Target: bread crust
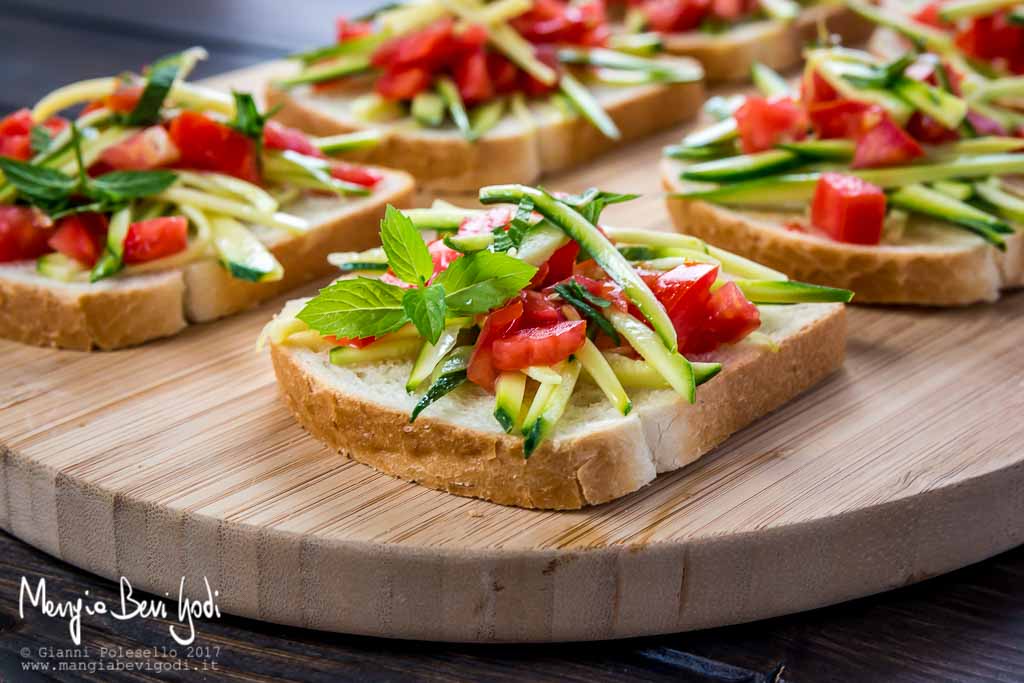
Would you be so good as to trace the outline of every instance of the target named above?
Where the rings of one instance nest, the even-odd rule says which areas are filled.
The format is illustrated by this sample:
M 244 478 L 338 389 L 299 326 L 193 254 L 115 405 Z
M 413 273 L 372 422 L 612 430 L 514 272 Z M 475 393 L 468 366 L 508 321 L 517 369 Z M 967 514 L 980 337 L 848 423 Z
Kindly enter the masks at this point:
M 366 249 L 376 244 L 377 225 L 387 203 L 402 207 L 410 205 L 414 190 L 413 179 L 405 173 L 381 169 L 386 177 L 372 196 L 359 200 L 302 236 L 289 237 L 269 247 L 285 269 L 285 276 L 279 282 L 253 283 L 234 279 L 214 260 L 206 260 L 170 270 L 117 278 L 94 284 L 57 282 L 34 274 L 34 263 L 0 264 L 0 337 L 38 346 L 88 351 L 92 349 L 111 350 L 132 346 L 180 332 L 188 323 L 204 322 L 236 313 L 333 270 L 325 256 L 332 251 Z
M 628 97 L 616 95 L 606 103 L 606 109 L 621 131 L 623 140 L 616 141 L 606 138 L 582 117 L 538 122 L 532 126 L 523 123 L 507 121 L 475 142 L 467 141 L 457 133 L 408 127 L 390 128 L 381 143 L 369 151 L 359 153 L 357 158 L 398 167 L 412 174 L 421 186 L 440 191 L 474 192 L 481 186 L 499 183 L 533 183 L 542 175 L 578 165 L 629 140 L 637 139 L 691 118 L 698 112 L 704 97 L 703 83 L 653 85 L 631 88 Z M 267 106 L 282 106 L 276 118 L 284 123 L 319 136 L 351 132 L 369 127 L 366 123 L 348 119 L 317 105 L 318 99 L 332 94 L 310 95 L 302 89 L 283 91 L 269 84 L 266 91 Z M 351 91 L 342 91 L 341 96 L 350 97 Z
M 423 416 L 410 426 L 406 412 L 374 402 L 373 398 L 343 392 L 309 368 L 310 351 L 273 343 L 270 351 L 284 402 L 307 431 L 333 449 L 388 474 L 448 492 L 526 508 L 573 509 L 609 501 L 642 488 L 662 472 L 674 470 L 692 462 L 726 440 L 728 436 L 800 394 L 840 367 L 845 353 L 846 313 L 842 305 L 820 305 L 815 316 L 802 323 L 799 330 L 782 341 L 778 353 L 755 347 L 735 347 L 721 374 L 699 388 L 697 403 L 691 406 L 670 392 L 652 392 L 650 400 L 638 399 L 630 416 L 590 424 L 583 435 L 563 438 L 557 434 L 525 461 L 522 454 L 522 440 L 498 431 L 489 432 Z M 463 391 L 480 391 L 480 401 L 492 400 L 474 385 Z
M 960 306 L 999 299 L 1000 290 L 1024 286 L 1024 239 L 1020 232 L 1008 236 L 1006 252 L 1001 252 L 979 239 L 960 246 L 870 246 L 846 244 L 755 220 L 741 212 L 701 201 L 680 199 L 669 196 L 666 200 L 668 211 L 676 228 L 781 271 L 795 279 L 812 283 L 849 289 L 855 292 L 857 303 L 941 306 Z M 662 160 L 662 183 L 668 193 L 681 191 L 685 188 L 678 178 L 679 165 L 670 160 Z
M 665 35 L 662 42 L 669 53 L 696 58 L 703 65 L 708 82 L 735 81 L 748 81 L 753 63 L 759 62 L 777 70 L 787 70 L 801 63 L 803 47 L 817 39 L 818 25 L 823 22 L 830 33 L 840 36 L 844 44 L 856 44 L 865 40 L 871 35 L 873 25 L 846 7 L 823 5 L 805 9 L 795 21 L 788 23 L 777 21 L 760 21 L 743 25 L 723 35 L 711 36 L 695 31 Z

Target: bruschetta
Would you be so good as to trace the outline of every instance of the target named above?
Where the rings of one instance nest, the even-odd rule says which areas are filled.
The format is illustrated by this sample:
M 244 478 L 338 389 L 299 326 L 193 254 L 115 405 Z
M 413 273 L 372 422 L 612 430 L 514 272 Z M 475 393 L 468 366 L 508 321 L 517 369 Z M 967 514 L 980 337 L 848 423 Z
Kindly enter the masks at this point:
M 324 152 L 368 144 L 367 137 L 316 139 L 266 119 L 247 93 L 230 95 L 186 82 L 185 77 L 203 51 L 195 49 L 156 61 L 143 76 L 129 74 L 74 83 L 50 93 L 31 110 L 23 108 L 0 121 L 0 336 L 31 344 L 83 350 L 119 348 L 174 334 L 191 322 L 203 322 L 229 315 L 327 272 L 325 256 L 332 251 L 370 246 L 386 204 L 404 204 L 412 197 L 413 181 L 406 173 L 327 160 Z M 84 104 L 84 111 L 71 121 L 60 116 L 61 111 Z
M 528 508 L 571 509 L 616 499 L 648 484 L 659 474 L 690 464 L 739 429 L 817 383 L 842 364 L 845 345 L 844 306 L 852 292 L 794 282 L 777 272 L 687 235 L 597 226 L 603 206 L 633 197 L 590 190 L 579 195 L 557 195 L 519 184 L 481 188 L 485 211 L 443 205 L 403 212 L 389 209 L 381 228 L 382 248 L 330 257 L 345 275 L 311 299 L 291 301 L 264 331 L 284 400 L 301 424 L 326 445 L 389 474 L 453 493 Z
M 390 7 L 363 21 L 338 21 L 337 44 L 297 55 L 293 72 L 268 84 L 267 101 L 280 109 L 280 121 L 320 136 L 362 130 L 383 132 L 384 140 L 364 157 L 369 161 L 397 166 L 411 172 L 422 186 L 446 191 L 474 191 L 481 185 L 499 182 L 533 182 L 541 175 L 575 166 L 623 143 L 694 117 L 703 98 L 703 71 L 693 59 L 657 55 L 655 47 L 615 45 L 601 0 L 570 4 L 561 0 L 503 0 L 486 4 L 478 0 L 429 0 Z
M 668 207 L 676 226 L 806 281 L 857 290 L 858 302 L 950 306 L 997 300 L 1001 291 L 1024 285 L 1024 196 L 1014 177 L 1024 173 L 1024 138 L 1020 138 L 1019 114 L 993 96 L 1021 89 L 1019 83 L 984 77 L 965 64 L 935 53 L 911 51 L 892 60 L 855 49 L 812 48 L 798 88 L 759 66 L 761 94 L 737 98 L 720 122 L 699 131 L 666 150 L 662 181 L 669 192 Z

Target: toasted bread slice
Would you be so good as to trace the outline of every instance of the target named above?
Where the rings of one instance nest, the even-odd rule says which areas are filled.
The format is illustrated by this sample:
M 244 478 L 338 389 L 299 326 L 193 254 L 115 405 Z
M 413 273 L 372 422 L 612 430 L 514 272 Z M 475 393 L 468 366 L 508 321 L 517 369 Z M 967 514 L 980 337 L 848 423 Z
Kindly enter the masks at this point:
M 902 304 L 954 306 L 997 300 L 1002 290 L 1024 285 L 1024 236 L 1019 232 L 1008 236 L 1004 253 L 973 234 L 930 220 L 912 217 L 899 239 L 888 238 L 878 247 L 841 243 L 807 231 L 794 230 L 787 224 L 804 217 L 797 213 L 740 211 L 705 202 L 668 197 L 667 207 L 676 228 L 779 270 L 798 280 L 854 290 L 857 303 Z M 685 191 L 689 186 L 678 177 L 682 167 L 678 162 L 666 159 L 662 163 L 663 186 L 671 193 Z
M 499 183 L 532 183 L 542 175 L 575 166 L 631 140 L 659 131 L 695 116 L 705 98 L 702 82 L 635 86 L 591 86 L 591 90 L 608 112 L 622 133 L 622 140 L 611 140 L 580 116 L 568 116 L 547 103 L 534 102 L 530 107 L 530 121 L 508 112 L 499 124 L 476 142 L 468 141 L 452 126 L 437 129 L 421 128 L 409 117 L 396 122 L 369 124 L 360 121 L 351 113 L 354 99 L 368 90 L 339 89 L 316 93 L 308 86 L 286 91 L 268 85 L 267 106 L 281 106 L 277 120 L 321 137 L 373 127 L 388 132 L 384 140 L 360 159 L 408 170 L 423 187 L 444 191 L 476 191 L 477 187 Z M 692 60 L 668 58 L 692 64 Z
M 412 178 L 401 172 L 379 169 L 385 176 L 370 196 L 352 199 L 341 205 L 334 198 L 307 196 L 288 208 L 289 212 L 307 218 L 313 227 L 301 236 L 278 234 L 267 245 L 284 268 L 284 277 L 276 282 L 254 283 L 233 278 L 212 258 L 164 271 L 121 276 L 95 283 L 61 282 L 36 274 L 34 261 L 0 265 L 0 336 L 29 344 L 80 350 L 120 348 L 175 334 L 191 322 L 206 322 L 235 313 L 334 270 L 325 258 L 329 252 L 367 249 L 376 244 L 379 221 L 388 203 L 404 207 L 411 201 L 414 188 Z
M 527 508 L 574 509 L 609 501 L 642 488 L 660 473 L 675 470 L 693 462 L 745 426 L 806 390 L 842 365 L 845 348 L 845 309 L 836 303 L 787 306 L 762 306 L 762 330 L 780 345 L 777 352 L 746 342 L 716 352 L 724 371 L 698 389 L 696 404 L 690 405 L 671 390 L 630 390 L 634 408 L 626 418 L 615 411 L 596 387 L 582 382 L 552 437 L 525 461 L 521 438 L 504 434 L 493 417 L 494 397 L 468 382 L 440 400 L 410 425 L 408 416 L 416 400 L 404 388 L 412 364 L 406 360 L 339 367 L 330 364 L 327 353 L 275 342 L 271 348 L 274 368 L 287 405 L 307 430 L 330 447 L 390 475 L 449 492 Z
M 845 45 L 853 45 L 865 40 L 871 35 L 873 25 L 844 6 L 825 4 L 805 9 L 795 21 L 787 22 L 768 20 L 742 24 L 722 34 L 712 35 L 696 31 L 663 35 L 663 45 L 668 53 L 693 57 L 702 63 L 708 82 L 735 81 L 749 80 L 752 65 L 757 61 L 777 70 L 787 70 L 801 63 L 803 47 L 817 39 L 820 25 L 824 25 L 830 34 L 837 34 Z

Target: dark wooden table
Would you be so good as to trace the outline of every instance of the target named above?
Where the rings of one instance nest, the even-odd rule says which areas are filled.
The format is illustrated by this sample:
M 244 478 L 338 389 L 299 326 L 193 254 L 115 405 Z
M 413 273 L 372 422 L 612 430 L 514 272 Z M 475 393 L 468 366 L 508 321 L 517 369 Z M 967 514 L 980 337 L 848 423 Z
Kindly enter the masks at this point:
M 192 658 L 169 637 L 167 620 L 83 618 L 82 637 L 89 654 L 52 651 L 72 647 L 65 619 L 47 618 L 30 608 L 19 617 L 19 590 L 23 576 L 32 584 L 45 577 L 49 598 L 62 601 L 85 596 L 117 604 L 119 587 L 55 560 L 4 534 L 0 534 L 0 683 L 43 680 L 291 680 L 298 681 L 375 680 L 662 680 L 740 683 L 827 681 L 1024 681 L 1024 547 L 947 576 L 887 594 L 805 614 L 711 631 L 617 642 L 531 646 L 472 646 L 393 641 L 310 632 L 226 616 L 198 623 L 197 656 Z M 57 85 L 145 64 L 155 57 L 200 43 L 213 55 L 197 72 L 200 77 L 240 67 L 330 40 L 335 13 L 358 13 L 375 3 L 369 0 L 181 0 L 171 3 L 142 3 L 132 0 L 31 0 L 0 3 L 0 112 L 28 105 Z

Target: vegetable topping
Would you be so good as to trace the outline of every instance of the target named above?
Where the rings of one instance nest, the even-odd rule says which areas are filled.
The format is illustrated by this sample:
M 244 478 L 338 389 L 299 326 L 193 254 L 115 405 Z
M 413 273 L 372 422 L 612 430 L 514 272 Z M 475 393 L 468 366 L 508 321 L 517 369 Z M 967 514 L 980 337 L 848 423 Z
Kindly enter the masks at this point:
M 789 282 L 780 274 L 684 235 L 598 227 L 602 207 L 632 197 L 590 190 L 580 195 L 557 195 L 525 186 L 492 186 L 479 191 L 482 202 L 517 201 L 483 210 L 456 209 L 442 203 L 405 213 L 389 207 L 380 228 L 383 248 L 357 254 L 334 254 L 330 259 L 347 274 L 313 298 L 267 325 L 270 338 L 327 352 L 334 365 L 415 358 L 406 389 L 421 393 L 411 419 L 466 381 L 496 395 L 495 417 L 502 430 L 524 434 L 524 455 L 529 456 L 549 435 L 568 404 L 580 375 L 596 383 L 618 412 L 626 414 L 633 407 L 624 387 L 670 388 L 692 403 L 697 385 L 713 376 L 721 365 L 701 361 L 723 345 L 739 343 L 760 327 L 759 302 L 850 301 L 851 292 Z M 443 230 L 431 240 L 421 230 Z M 669 331 L 658 331 L 662 319 Z

